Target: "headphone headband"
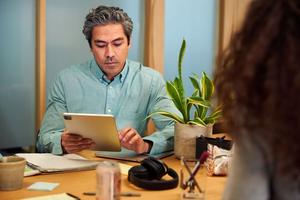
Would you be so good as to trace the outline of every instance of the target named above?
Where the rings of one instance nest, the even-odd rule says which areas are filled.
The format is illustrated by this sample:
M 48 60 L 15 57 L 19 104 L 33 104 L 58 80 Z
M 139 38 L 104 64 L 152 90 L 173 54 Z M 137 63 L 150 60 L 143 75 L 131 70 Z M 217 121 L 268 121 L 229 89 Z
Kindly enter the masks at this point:
M 171 189 L 177 187 L 178 183 L 178 174 L 174 170 L 170 168 L 164 163 L 163 162 L 152 157 L 148 157 L 141 162 L 141 165 L 132 167 L 129 171 L 128 174 L 128 181 L 139 187 L 149 190 L 160 190 Z M 173 179 L 169 180 L 161 180 L 162 177 L 167 174 Z

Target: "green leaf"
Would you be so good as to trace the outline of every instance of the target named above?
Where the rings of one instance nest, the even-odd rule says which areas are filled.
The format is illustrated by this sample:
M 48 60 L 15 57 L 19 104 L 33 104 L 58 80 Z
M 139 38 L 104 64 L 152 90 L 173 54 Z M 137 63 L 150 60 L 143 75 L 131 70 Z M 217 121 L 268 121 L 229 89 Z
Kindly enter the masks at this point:
M 203 119 L 206 117 L 208 109 L 207 107 L 199 106 L 197 106 L 197 108 L 199 115 L 200 118 Z
M 208 117 L 204 119 L 205 123 L 210 124 L 208 123 L 213 124 L 222 116 L 222 111 L 219 107 L 219 109 L 217 109 Z
M 180 80 L 182 81 L 182 62 L 185 52 L 186 47 L 186 43 L 185 39 L 183 39 L 180 50 L 178 61 L 178 75 Z
M 193 86 L 195 89 L 200 91 L 200 86 L 197 79 L 194 77 L 189 77 L 191 82 L 193 85 Z
M 198 117 L 199 117 L 199 115 L 197 109 L 196 109 L 194 113 L 194 119 Z
M 185 93 L 184 93 L 182 81 L 177 77 L 174 80 L 174 87 L 176 88 L 179 95 L 180 101 L 180 105 L 176 106 L 181 113 L 182 113 L 183 117 L 183 118 L 185 122 L 189 120 L 189 108 L 186 101 L 185 97 Z
M 208 100 L 210 99 L 213 93 L 214 89 L 213 83 L 212 82 L 207 76 L 205 72 L 202 72 L 201 85 L 201 91 L 203 99 Z
M 206 124 L 203 120 L 198 117 L 194 119 L 195 122 L 203 125 L 206 126 Z
M 207 124 L 214 124 L 215 122 L 215 120 L 211 118 L 208 118 L 204 119 L 204 122 Z
M 172 100 L 177 108 L 181 113 L 183 117 L 184 121 L 185 121 L 189 120 L 189 116 L 187 111 L 187 107 L 186 100 L 183 98 L 182 100 L 181 98 L 177 88 L 174 86 L 176 85 L 174 82 L 174 85 L 169 82 L 166 83 L 166 88 L 169 95 L 172 99 Z
M 193 73 L 193 77 L 190 77 L 194 79 L 195 80 L 191 81 L 196 83 L 192 83 L 195 89 L 195 86 L 199 91 L 199 95 L 197 96 L 202 97 L 201 86 L 201 79 L 198 74 Z
M 183 84 L 181 80 L 177 77 L 174 79 L 174 86 L 177 88 L 181 101 L 183 101 L 185 95 L 184 93 Z
M 196 119 L 192 121 L 187 122 L 190 124 L 201 126 L 206 126 L 206 124 L 201 120 L 196 120 Z
M 165 111 L 154 111 L 154 112 L 147 116 L 147 118 L 152 117 L 154 115 L 159 114 L 172 119 L 177 122 L 185 124 L 183 123 L 185 123 L 183 119 L 179 116 L 173 113 L 172 113 Z
M 185 99 L 185 105 L 186 109 L 185 113 L 186 111 L 185 115 L 185 119 L 184 117 L 185 122 L 189 121 L 190 119 L 190 115 L 189 115 L 191 107 L 192 107 L 192 105 L 188 103 L 188 99 Z
M 209 108 L 211 106 L 210 102 L 200 97 L 189 97 L 188 99 L 188 103 L 190 104 L 197 105 Z
M 204 119 L 206 117 L 208 110 L 208 108 L 203 107 L 200 117 L 202 119 Z
M 212 113 L 211 114 L 209 117 L 212 118 L 217 119 L 221 117 L 222 115 L 222 110 L 219 108 L 217 109 Z
M 177 108 L 178 108 L 179 111 L 182 111 L 182 101 L 179 93 L 177 88 L 171 83 L 173 82 L 167 82 L 166 85 L 166 89 L 169 95 L 172 99 L 172 100 Z
M 194 91 L 191 97 L 195 97 L 199 96 L 199 90 L 198 89 L 194 89 Z
M 178 61 L 178 78 L 177 76 L 174 80 L 175 85 L 176 84 L 178 89 L 179 89 L 180 96 L 183 102 L 183 98 L 185 97 L 185 92 L 183 83 L 182 74 L 182 63 L 185 52 L 186 46 L 186 41 L 183 39 L 180 50 Z

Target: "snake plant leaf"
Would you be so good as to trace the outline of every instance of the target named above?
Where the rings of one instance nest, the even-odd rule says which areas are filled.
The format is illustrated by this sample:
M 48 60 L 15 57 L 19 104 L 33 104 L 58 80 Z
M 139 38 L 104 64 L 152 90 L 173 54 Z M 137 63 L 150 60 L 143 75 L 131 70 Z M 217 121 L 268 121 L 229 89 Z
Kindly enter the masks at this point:
M 184 93 L 183 84 L 181 80 L 177 77 L 174 79 L 174 85 L 177 89 L 181 100 L 183 101 L 185 94 Z
M 197 95 L 202 97 L 203 95 L 202 96 L 201 85 L 201 77 L 197 74 L 193 73 L 193 77 L 195 81 L 196 79 L 196 83 L 195 84 L 197 85 L 195 85 L 192 83 L 194 87 L 196 86 L 199 90 L 199 95 Z
M 186 47 L 186 43 L 185 39 L 183 39 L 180 50 L 178 60 L 178 77 L 175 78 L 174 81 L 177 86 L 177 87 L 179 90 L 179 91 L 180 94 L 182 101 L 185 95 L 185 92 L 183 83 L 182 74 L 182 63 L 185 52 Z
M 193 105 L 188 103 L 188 99 L 186 97 L 185 99 L 185 108 L 186 106 L 185 115 L 185 119 L 184 117 L 185 122 L 189 121 L 190 119 L 190 115 L 189 114 L 192 106 Z
M 172 100 L 177 108 L 181 113 L 183 116 L 184 121 L 188 121 L 189 120 L 189 116 L 187 110 L 187 106 L 185 98 L 180 96 L 179 90 L 180 89 L 176 88 L 176 83 L 172 84 L 172 82 L 167 82 L 166 84 L 166 88 L 169 95 L 172 99 Z
M 203 119 L 206 117 L 208 109 L 207 107 L 197 106 L 197 108 L 199 115 L 200 118 Z
M 211 106 L 210 102 L 200 97 L 189 97 L 188 99 L 188 103 L 196 105 L 198 105 L 209 108 Z
M 194 119 L 194 121 L 205 126 L 208 125 L 200 118 L 198 117 Z
M 195 106 L 197 112 L 197 116 L 200 117 L 202 119 L 204 119 L 206 116 L 208 110 L 209 104 L 205 104 L 204 102 L 205 106 L 197 104 L 194 104 L 193 101 L 192 102 L 191 100 L 189 105 L 193 104 L 191 105 Z M 198 96 L 193 96 L 192 94 L 191 99 L 196 99 L 196 100 L 200 97 Z M 205 100 L 201 99 L 201 101 L 208 102 Z M 196 116 L 194 117 L 195 119 L 196 117 Z
M 205 125 L 198 123 L 194 121 L 189 121 L 188 124 L 200 126 L 205 126 Z
M 214 124 L 215 123 L 215 119 L 213 118 L 208 118 L 210 117 L 204 119 L 205 124 Z
M 215 118 L 220 118 L 222 116 L 222 112 L 221 108 L 216 109 L 213 113 L 210 113 L 212 114 L 208 117 Z
M 205 122 L 199 118 L 197 118 L 193 120 L 188 122 L 190 124 L 192 124 L 200 126 L 206 126 Z
M 185 52 L 186 47 L 186 43 L 185 39 L 183 39 L 180 50 L 178 61 L 178 75 L 180 80 L 182 81 L 182 63 Z
M 201 89 L 202 89 L 201 92 L 203 96 L 203 97 L 205 100 L 209 100 L 211 97 L 214 91 L 214 87 L 212 82 L 207 76 L 205 72 L 202 72 L 201 85 L 202 86 Z
M 200 86 L 198 80 L 194 77 L 189 77 L 192 84 L 195 89 L 195 90 L 199 90 L 200 92 Z
M 198 110 L 196 109 L 194 113 L 194 119 L 198 117 L 199 117 Z
M 193 105 L 194 107 L 194 104 L 190 102 L 190 99 L 189 98 L 185 99 L 187 100 L 187 113 L 190 113 L 190 111 Z M 197 97 L 198 93 L 198 91 L 199 90 L 195 89 L 191 97 Z M 197 109 L 196 109 L 194 114 L 194 118 L 196 118 L 198 115 Z
M 181 105 L 182 103 L 181 107 L 182 107 L 180 110 L 183 116 L 185 122 L 189 120 L 189 109 L 186 101 L 184 88 L 183 87 L 183 81 L 177 77 L 174 80 L 174 85 L 177 89 L 181 99 Z
M 176 114 L 165 111 L 163 111 L 157 110 L 159 111 L 155 111 L 146 117 L 148 118 L 154 115 L 159 114 L 164 116 L 170 118 L 179 123 L 181 123 L 185 124 L 184 120 L 181 118 L 183 117 L 181 117 Z
M 192 97 L 196 97 L 200 95 L 197 94 L 199 94 L 199 90 L 198 89 L 194 89 L 194 91 L 192 95 Z
M 179 93 L 177 88 L 174 86 L 176 85 L 171 83 L 173 82 L 166 82 L 166 89 L 169 95 L 172 99 L 172 100 L 177 108 L 181 111 L 182 109 L 182 101 Z
M 210 116 L 205 118 L 204 121 L 206 124 L 213 124 L 217 121 L 216 120 L 220 118 L 222 114 L 222 110 L 219 108 L 217 109 L 212 113 L 211 112 Z

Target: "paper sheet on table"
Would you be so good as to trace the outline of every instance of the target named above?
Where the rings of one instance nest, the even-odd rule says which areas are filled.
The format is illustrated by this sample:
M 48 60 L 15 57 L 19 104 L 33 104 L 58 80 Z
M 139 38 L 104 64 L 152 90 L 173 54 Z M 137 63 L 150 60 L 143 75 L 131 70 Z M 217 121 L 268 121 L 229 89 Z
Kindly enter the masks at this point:
M 70 196 L 65 193 L 61 193 L 61 194 L 48 195 L 35 197 L 30 198 L 26 198 L 22 200 L 74 200 L 74 198 Z
M 56 188 L 59 184 L 59 183 L 42 182 L 41 182 L 36 182 L 34 183 L 27 188 L 29 190 L 34 190 L 47 191 L 51 191 Z
M 27 165 L 25 167 L 24 173 L 24 177 L 36 175 L 41 173 L 39 170 L 35 169 L 34 169 L 31 167 Z
M 71 171 L 77 171 L 84 170 L 95 169 L 100 161 L 99 162 L 87 160 L 87 159 L 76 154 L 66 154 L 62 156 L 55 155 L 48 153 L 20 153 L 15 155 L 25 158 L 29 166 L 34 168 L 42 172 L 50 172 Z M 133 166 L 127 164 L 119 163 L 120 168 L 123 175 L 128 175 L 128 171 Z
M 97 165 L 100 162 L 91 161 L 84 158 L 76 154 L 67 154 L 63 156 L 60 156 L 49 153 L 19 153 L 15 155 L 25 158 L 27 162 L 27 164 L 36 169 L 37 169 L 42 172 L 50 172 L 71 171 L 75 171 L 86 170 L 95 169 Z

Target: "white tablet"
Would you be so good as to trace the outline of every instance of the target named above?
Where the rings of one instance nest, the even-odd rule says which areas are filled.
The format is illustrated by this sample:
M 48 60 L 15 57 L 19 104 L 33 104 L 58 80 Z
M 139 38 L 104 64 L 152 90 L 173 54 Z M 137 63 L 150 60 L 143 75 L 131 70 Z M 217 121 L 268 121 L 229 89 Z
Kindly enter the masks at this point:
M 121 145 L 118 137 L 118 133 L 113 115 L 101 114 L 74 113 L 63 113 L 64 119 L 65 128 L 71 133 L 79 134 L 86 138 L 93 139 L 96 144 L 94 150 L 107 151 L 121 151 Z

